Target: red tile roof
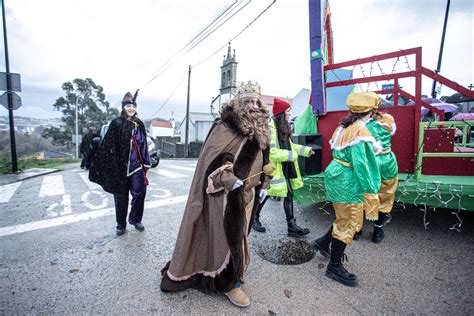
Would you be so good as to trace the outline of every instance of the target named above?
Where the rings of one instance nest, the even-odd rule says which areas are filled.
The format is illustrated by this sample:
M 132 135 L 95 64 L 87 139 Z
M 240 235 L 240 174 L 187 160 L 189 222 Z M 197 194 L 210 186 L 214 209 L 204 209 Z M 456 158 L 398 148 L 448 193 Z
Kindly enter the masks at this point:
M 167 121 L 152 121 L 150 125 L 150 126 L 155 127 L 161 127 L 168 128 L 172 128 L 172 126 L 171 122 Z

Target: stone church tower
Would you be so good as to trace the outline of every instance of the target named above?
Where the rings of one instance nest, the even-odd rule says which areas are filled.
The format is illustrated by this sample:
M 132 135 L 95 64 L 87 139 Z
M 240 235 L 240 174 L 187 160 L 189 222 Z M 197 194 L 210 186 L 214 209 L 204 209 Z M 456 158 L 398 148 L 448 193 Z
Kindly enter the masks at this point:
M 236 61 L 235 50 L 233 51 L 233 55 L 231 55 L 231 47 L 230 42 L 228 48 L 227 56 L 224 56 L 223 64 L 221 67 L 221 76 L 220 95 L 228 94 L 235 95 L 237 88 L 237 80 L 236 82 L 237 74 L 236 72 L 238 63 Z

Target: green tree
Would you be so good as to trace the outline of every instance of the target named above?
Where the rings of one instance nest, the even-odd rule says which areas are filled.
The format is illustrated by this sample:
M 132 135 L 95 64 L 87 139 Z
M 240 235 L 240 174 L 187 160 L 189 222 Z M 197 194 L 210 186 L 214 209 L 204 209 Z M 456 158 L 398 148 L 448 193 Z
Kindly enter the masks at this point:
M 75 79 L 71 82 L 66 82 L 62 84 L 62 88 L 66 96 L 58 98 L 53 105 L 54 109 L 63 113 L 61 120 L 65 123 L 64 129 L 53 128 L 55 127 L 45 129 L 41 135 L 45 138 L 52 138 L 53 144 L 72 148 L 72 137 L 75 133 L 75 114 L 77 105 L 78 117 L 78 128 L 80 135 L 84 129 L 94 125 L 98 128 L 120 114 L 118 110 L 110 107 L 110 103 L 106 99 L 102 85 L 98 85 L 90 78 L 85 79 Z

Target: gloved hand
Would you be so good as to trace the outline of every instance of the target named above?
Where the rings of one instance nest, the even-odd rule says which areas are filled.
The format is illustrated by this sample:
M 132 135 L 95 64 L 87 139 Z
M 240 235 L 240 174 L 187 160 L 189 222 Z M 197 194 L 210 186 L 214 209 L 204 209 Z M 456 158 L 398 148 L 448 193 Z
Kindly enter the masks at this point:
M 265 199 L 267 195 L 267 189 L 261 189 L 259 195 L 259 202 L 260 204 L 263 203 L 263 202 Z
M 234 183 L 232 188 L 231 191 L 232 191 L 242 186 L 243 185 L 243 181 L 239 179 L 237 179 Z

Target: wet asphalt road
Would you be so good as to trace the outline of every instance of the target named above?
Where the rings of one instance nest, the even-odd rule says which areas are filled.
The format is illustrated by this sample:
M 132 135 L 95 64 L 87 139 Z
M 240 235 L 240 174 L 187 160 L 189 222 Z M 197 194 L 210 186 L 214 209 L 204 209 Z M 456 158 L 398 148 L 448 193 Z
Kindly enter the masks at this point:
M 290 266 L 278 265 L 264 260 L 257 255 L 257 249 L 277 239 L 285 238 L 286 226 L 281 202 L 269 200 L 262 212 L 262 221 L 268 231 L 263 234 L 252 232 L 250 240 L 253 255 L 243 288 L 251 298 L 251 306 L 245 310 L 234 307 L 223 295 L 207 295 L 192 289 L 169 295 L 159 290 L 160 270 L 171 256 L 196 160 L 163 160 L 157 170 L 150 174 L 151 184 L 144 217 L 145 232 L 139 233 L 132 226 L 124 236 L 116 237 L 112 196 L 87 185 L 78 166 L 49 175 L 24 180 L 8 202 L 1 203 L 0 240 L 0 314 L 127 314 L 242 313 L 265 314 L 446 314 L 462 315 L 474 313 L 474 276 L 472 262 L 474 247 L 474 212 L 461 213 L 463 224 L 461 233 L 450 229 L 458 220 L 447 210 L 438 210 L 427 214 L 428 226 L 424 229 L 423 214 L 418 208 L 397 206 L 393 213 L 393 220 L 385 227 L 386 239 L 379 245 L 371 243 L 371 223 L 366 223 L 362 238 L 347 249 L 348 262 L 344 263 L 349 271 L 358 275 L 361 284 L 356 288 L 345 287 L 325 277 L 324 272 L 327 261 L 318 254 L 310 261 L 303 264 Z M 297 223 L 312 230 L 306 239 L 310 240 L 323 233 L 334 219 L 330 206 L 313 205 L 309 207 L 296 207 Z M 64 193 L 59 187 L 41 192 L 46 176 L 62 176 Z

